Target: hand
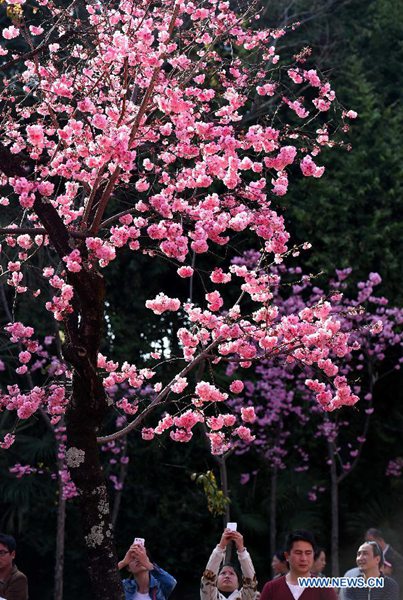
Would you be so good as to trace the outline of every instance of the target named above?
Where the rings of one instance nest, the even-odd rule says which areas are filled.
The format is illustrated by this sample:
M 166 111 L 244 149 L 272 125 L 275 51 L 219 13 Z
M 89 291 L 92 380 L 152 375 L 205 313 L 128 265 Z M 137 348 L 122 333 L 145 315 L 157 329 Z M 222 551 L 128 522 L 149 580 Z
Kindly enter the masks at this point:
M 131 560 L 132 560 L 131 555 L 131 549 L 129 548 L 124 557 L 121 561 L 118 562 L 118 568 L 119 570 L 125 567 L 127 567 Z
M 244 542 L 242 534 L 238 531 L 235 531 L 231 533 L 233 533 L 232 540 L 234 541 L 238 552 L 240 552 L 244 550 Z
M 232 534 L 234 533 L 233 531 L 229 529 L 225 529 L 221 537 L 221 539 L 218 545 L 219 546 L 221 550 L 225 550 L 225 549 L 229 542 L 233 539 Z
M 140 564 L 148 570 L 153 570 L 154 566 L 149 559 L 147 555 L 145 547 L 141 544 L 132 544 L 129 550 L 132 560 L 136 559 Z
M 130 562 L 137 559 L 141 565 L 149 570 L 153 570 L 153 565 L 149 560 L 145 549 L 143 545 L 137 544 L 132 544 L 129 549 L 126 553 L 124 558 L 118 564 L 119 570 L 125 567 L 127 567 Z

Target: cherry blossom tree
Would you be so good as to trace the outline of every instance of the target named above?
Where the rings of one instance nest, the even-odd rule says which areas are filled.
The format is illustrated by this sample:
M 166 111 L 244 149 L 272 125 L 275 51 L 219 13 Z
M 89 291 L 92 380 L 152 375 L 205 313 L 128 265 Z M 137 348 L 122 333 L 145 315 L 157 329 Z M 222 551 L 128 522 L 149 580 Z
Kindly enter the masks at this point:
M 9 23 L 2 30 L 1 67 L 0 194 L 2 275 L 13 303 L 12 317 L 3 327 L 15 365 L 15 379 L 0 392 L 1 408 L 16 416 L 14 424 L 0 442 L 3 449 L 12 445 L 20 423 L 44 411 L 54 426 L 65 418 L 66 460 L 79 498 L 93 594 L 106 600 L 122 598 L 105 484 L 98 448 L 139 429 L 146 440 L 168 431 L 173 442 L 188 442 L 197 423 L 204 422 L 213 454 L 225 452 L 236 439 L 250 440 L 251 411 L 247 409 L 240 424 L 225 408 L 225 400 L 242 389 L 239 379 L 219 388 L 211 376 L 193 381 L 190 373 L 205 360 L 216 368 L 233 360 L 244 370 L 263 357 L 317 366 L 333 384 L 310 383 L 324 411 L 355 403 L 358 399 L 334 365 L 331 356 L 344 357 L 353 348 L 328 300 L 295 313 L 281 315 L 272 300 L 279 277 L 266 267 L 273 261 L 281 264 L 289 239 L 282 216 L 273 208 L 273 199 L 287 193 L 289 175 L 300 171 L 304 177 L 322 177 L 324 170 L 317 158 L 321 151 L 340 145 L 349 120 L 357 114 L 338 108 L 330 83 L 308 63 L 310 51 L 304 48 L 291 63 L 283 64 L 278 53 L 282 37 L 294 29 L 258 29 L 259 14 L 252 8 L 239 15 L 223 0 L 207 0 L 199 5 L 189 1 L 115 0 L 111 2 L 71 0 L 70 4 L 41 0 L 29 4 L 8 0 L 2 5 Z M 183 319 L 177 335 L 183 350 L 175 374 L 161 375 L 164 357 L 153 349 L 137 364 L 116 362 L 100 352 L 105 329 L 105 285 L 109 264 L 126 251 L 175 264 L 179 279 L 193 275 L 193 257 L 230 244 L 243 233 L 253 233 L 261 242 L 259 269 L 233 264 L 227 271 L 215 266 L 206 284 L 205 307 L 160 293 L 145 303 L 157 316 L 174 310 Z M 61 327 L 65 369 L 30 389 L 23 380 L 41 349 L 40 330 L 54 319 Z M 126 415 L 130 423 L 107 436 L 103 427 L 112 409 Z M 250 121 L 251 108 L 265 107 L 260 120 Z M 236 301 L 225 289 L 240 287 Z M 41 315 L 39 327 L 29 306 Z M 153 394 L 139 393 L 152 385 Z
M 316 379 L 317 366 L 310 371 L 296 363 L 279 362 L 274 359 L 264 360 L 256 366 L 254 379 L 246 381 L 243 395 L 230 401 L 236 412 L 253 411 L 256 416 L 253 432 L 255 439 L 252 444 L 240 443 L 237 452 L 244 452 L 253 447 L 262 457 L 271 475 L 270 506 L 270 548 L 274 551 L 277 531 L 276 516 L 277 504 L 276 491 L 278 471 L 294 465 L 295 471 L 308 471 L 312 458 L 312 439 L 304 445 L 300 431 L 309 426 L 309 437 L 318 440 L 314 446 L 316 455 L 318 445 L 325 446 L 324 466 L 328 469 L 332 531 L 330 539 L 333 575 L 338 575 L 339 533 L 339 486 L 353 471 L 357 465 L 367 438 L 371 416 L 374 412 L 373 401 L 377 384 L 394 371 L 400 369 L 401 359 L 403 310 L 390 305 L 385 297 L 377 295 L 373 289 L 383 281 L 377 273 L 371 273 L 366 281 L 359 282 L 354 295 L 348 280 L 352 269 L 337 270 L 336 277 L 329 281 L 326 290 L 315 285 L 315 279 L 303 275 L 300 267 L 287 270 L 283 287 L 277 288 L 276 305 L 282 314 L 292 314 L 308 308 L 329 295 L 332 299 L 332 310 L 338 315 L 342 331 L 350 332 L 357 351 L 344 356 L 342 361 L 336 361 L 324 371 L 355 382 L 353 390 L 361 398 L 354 420 L 356 424 L 352 430 L 352 420 L 343 413 L 324 412 L 314 400 L 312 393 L 326 389 L 326 383 Z M 250 252 L 237 261 L 257 264 L 258 253 Z M 313 502 L 317 497 L 318 485 L 308 495 Z M 396 472 L 396 462 L 391 461 L 388 472 Z M 285 271 L 282 264 L 277 270 Z M 234 373 L 234 365 L 229 368 Z

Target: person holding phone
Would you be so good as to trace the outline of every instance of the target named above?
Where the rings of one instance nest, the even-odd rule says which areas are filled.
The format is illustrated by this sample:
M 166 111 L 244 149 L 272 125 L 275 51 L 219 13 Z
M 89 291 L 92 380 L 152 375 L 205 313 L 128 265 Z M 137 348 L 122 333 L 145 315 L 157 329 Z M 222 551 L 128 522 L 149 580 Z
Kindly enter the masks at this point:
M 135 540 L 126 553 L 125 557 L 118 564 L 119 570 L 126 567 L 131 574 L 131 578 L 123 579 L 123 584 L 125 595 L 125 600 L 166 600 L 174 589 L 177 583 L 174 577 L 172 576 L 150 560 L 147 554 L 144 542 L 141 538 L 135 538 Z
M 232 528 L 226 528 L 223 533 L 219 543 L 213 550 L 201 579 L 201 587 L 200 596 L 201 600 L 257 600 L 258 597 L 256 575 L 250 555 L 244 546 L 242 533 L 235 530 L 235 524 L 228 524 Z M 241 575 L 237 568 L 231 563 L 224 563 L 226 546 L 232 541 L 235 543 L 238 558 L 242 573 Z

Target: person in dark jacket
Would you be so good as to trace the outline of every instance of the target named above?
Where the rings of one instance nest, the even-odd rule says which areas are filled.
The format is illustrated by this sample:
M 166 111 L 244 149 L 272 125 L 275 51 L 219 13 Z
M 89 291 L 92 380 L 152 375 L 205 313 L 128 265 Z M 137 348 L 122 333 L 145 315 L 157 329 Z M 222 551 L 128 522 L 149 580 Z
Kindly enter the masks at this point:
M 365 537 L 366 541 L 375 541 L 381 547 L 384 561 L 390 563 L 392 572 L 391 577 L 398 583 L 401 600 L 403 600 L 403 556 L 396 551 L 385 539 L 383 534 L 379 529 L 371 528 L 366 531 Z
M 346 600 L 399 600 L 399 587 L 395 580 L 382 574 L 381 569 L 383 565 L 383 555 L 381 547 L 374 541 L 369 541 L 364 543 L 358 548 L 356 560 L 359 571 L 356 577 L 363 577 L 366 581 L 370 578 L 380 578 L 383 582 L 383 587 L 352 587 L 343 589 L 343 598 Z
M 16 542 L 13 536 L 0 533 L 0 596 L 8 600 L 28 600 L 28 585 L 26 576 L 19 570 L 14 563 L 16 552 Z

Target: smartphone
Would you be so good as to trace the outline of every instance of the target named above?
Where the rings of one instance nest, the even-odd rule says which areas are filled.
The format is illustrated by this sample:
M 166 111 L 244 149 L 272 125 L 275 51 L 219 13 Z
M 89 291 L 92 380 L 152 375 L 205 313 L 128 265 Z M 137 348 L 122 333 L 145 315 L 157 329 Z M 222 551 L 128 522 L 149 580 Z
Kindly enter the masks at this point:
M 136 544 L 144 546 L 145 544 L 145 540 L 146 539 L 142 538 L 135 537 L 133 543 Z
M 228 522 L 227 525 L 227 529 L 229 529 L 233 531 L 237 531 L 237 523 L 235 522 Z

